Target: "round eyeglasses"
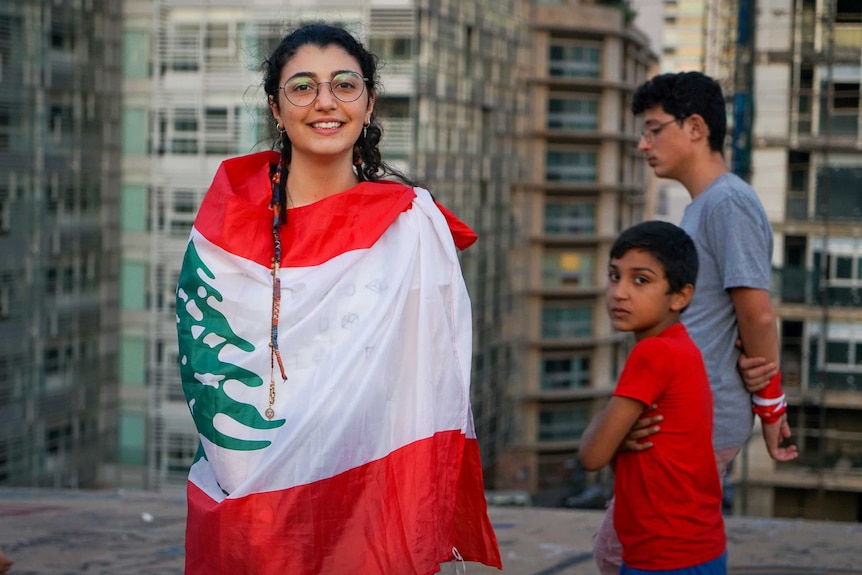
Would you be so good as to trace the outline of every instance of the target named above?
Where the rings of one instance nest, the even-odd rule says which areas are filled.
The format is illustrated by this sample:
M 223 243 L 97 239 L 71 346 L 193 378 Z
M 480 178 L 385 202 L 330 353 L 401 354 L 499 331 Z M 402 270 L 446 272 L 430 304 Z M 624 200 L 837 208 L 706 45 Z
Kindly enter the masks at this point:
M 306 76 L 298 76 L 290 79 L 280 87 L 290 103 L 298 107 L 304 107 L 312 104 L 319 94 L 320 87 L 324 84 L 328 84 L 332 95 L 338 100 L 344 103 L 349 103 L 357 100 L 364 92 L 367 79 L 355 72 L 347 71 L 338 73 L 329 82 L 318 82 Z
M 645 126 L 640 135 L 641 138 L 648 144 L 652 144 L 656 137 L 661 133 L 664 128 L 674 122 L 678 121 L 676 117 L 669 120 L 655 125 Z

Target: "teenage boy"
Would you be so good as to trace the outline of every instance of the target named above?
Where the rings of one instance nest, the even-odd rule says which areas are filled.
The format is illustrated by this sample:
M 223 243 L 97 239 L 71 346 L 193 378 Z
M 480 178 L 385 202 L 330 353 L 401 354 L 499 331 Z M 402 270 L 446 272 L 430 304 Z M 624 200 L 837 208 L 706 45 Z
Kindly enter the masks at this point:
M 726 107 L 721 88 L 715 80 L 697 71 L 657 75 L 637 88 L 633 98 L 632 113 L 643 117 L 643 129 L 638 147 L 657 176 L 682 182 L 692 198 L 679 225 L 692 237 L 701 259 L 697 291 L 683 321 L 703 356 L 715 402 L 713 444 L 719 477 L 724 478 L 726 469 L 751 434 L 754 410 L 761 418 L 763 437 L 770 455 L 776 461 L 789 461 L 797 456 L 796 446 L 781 446 L 790 435 L 778 366 L 779 350 L 776 319 L 769 295 L 773 241 L 772 230 L 762 205 L 752 187 L 729 171 L 722 156 L 726 129 Z M 615 575 L 619 569 L 619 547 L 611 517 L 613 501 L 594 541 L 594 555 L 602 575 Z M 628 449 L 650 449 L 654 438 L 643 439 L 659 430 L 658 421 L 667 426 L 667 415 L 658 410 L 656 414 L 637 423 L 625 444 Z M 737 367 L 737 362 L 745 371 L 745 384 Z M 739 340 L 745 355 L 740 358 Z
M 615 460 L 615 503 L 614 520 L 622 547 L 622 564 L 619 574 L 670 573 L 677 575 L 716 575 L 726 573 L 726 541 L 721 510 L 721 488 L 712 450 L 713 400 L 703 359 L 679 317 L 692 300 L 698 269 L 698 255 L 693 241 L 683 230 L 668 222 L 650 221 L 633 226 L 621 234 L 611 249 L 606 296 L 611 321 L 616 330 L 634 333 L 635 343 L 608 404 L 590 423 L 582 436 L 579 457 L 585 469 L 595 471 Z M 653 448 L 640 451 L 619 451 L 633 425 L 655 404 L 664 417 L 662 430 L 652 438 Z

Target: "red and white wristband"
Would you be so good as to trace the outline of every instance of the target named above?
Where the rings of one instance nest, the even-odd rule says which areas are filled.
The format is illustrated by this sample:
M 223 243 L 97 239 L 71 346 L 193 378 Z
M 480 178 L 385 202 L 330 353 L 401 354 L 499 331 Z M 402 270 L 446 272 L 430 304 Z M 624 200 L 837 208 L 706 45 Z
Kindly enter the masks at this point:
M 767 387 L 757 392 L 752 397 L 753 407 L 753 412 L 758 415 L 763 423 L 773 423 L 779 420 L 786 411 L 787 406 L 781 384 L 781 372 L 772 377 Z

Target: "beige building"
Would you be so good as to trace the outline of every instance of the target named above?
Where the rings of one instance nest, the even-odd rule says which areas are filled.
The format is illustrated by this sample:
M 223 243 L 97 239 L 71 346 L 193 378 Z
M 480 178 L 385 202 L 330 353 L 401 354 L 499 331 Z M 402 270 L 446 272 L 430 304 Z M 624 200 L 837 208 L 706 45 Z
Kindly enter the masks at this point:
M 645 218 L 645 163 L 636 149 L 637 122 L 628 110 L 633 89 L 646 78 L 655 61 L 646 37 L 628 24 L 628 14 L 620 7 L 570 1 L 552 3 L 532 2 L 530 17 L 530 48 L 525 54 L 521 85 L 525 87 L 528 109 L 519 128 L 524 177 L 514 186 L 512 200 L 520 237 L 512 262 L 512 285 L 523 304 L 523 324 L 509 327 L 523 338 L 523 356 L 508 391 L 515 405 L 510 441 L 497 467 L 496 488 L 529 491 L 537 504 L 558 505 L 578 488 L 576 460 L 579 439 L 589 420 L 613 388 L 629 344 L 625 335 L 614 333 L 603 305 L 606 263 L 611 243 L 622 229 Z

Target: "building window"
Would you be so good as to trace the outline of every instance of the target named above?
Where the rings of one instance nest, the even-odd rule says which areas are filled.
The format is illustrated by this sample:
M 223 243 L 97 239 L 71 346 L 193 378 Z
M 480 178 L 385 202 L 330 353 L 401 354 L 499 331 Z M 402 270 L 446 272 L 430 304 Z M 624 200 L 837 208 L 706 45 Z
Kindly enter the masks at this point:
M 234 153 L 236 144 L 239 138 L 239 117 L 238 109 L 232 108 L 210 108 L 205 108 L 204 125 L 204 142 L 206 154 L 223 155 L 229 155 Z
M 195 109 L 190 108 L 188 109 L 178 109 L 174 111 L 174 116 L 172 124 L 173 132 L 171 139 L 171 151 L 176 154 L 196 154 L 198 140 L 197 136 L 198 122 Z
M 834 23 L 834 47 L 837 52 L 847 52 L 858 56 L 860 45 L 862 42 L 862 11 L 859 0 L 836 0 L 835 4 L 836 8 Z
M 11 202 L 9 198 L 0 196 L 0 235 L 8 235 L 11 231 Z M 1 190 L 0 194 L 2 194 Z
M 174 71 L 197 71 L 199 68 L 200 48 L 201 49 L 200 26 L 197 24 L 178 24 L 171 32 L 169 36 L 169 42 L 172 44 L 168 52 L 170 60 L 169 64 L 169 68 Z
M 597 153 L 592 151 L 570 150 L 548 150 L 546 154 L 546 160 L 545 179 L 550 182 L 595 182 L 597 175 Z
M 147 187 L 136 185 L 123 185 L 121 189 L 120 204 L 120 227 L 123 232 L 145 232 L 148 228 L 148 211 L 149 196 Z
M 147 286 L 146 269 L 146 264 L 139 262 L 128 261 L 121 264 L 120 277 L 120 308 L 124 310 L 142 310 L 146 309 L 146 290 Z
M 862 332 L 856 324 L 835 322 L 828 325 L 828 334 L 824 336 L 821 324 L 809 324 L 809 351 L 811 360 L 809 380 L 811 388 L 824 386 L 828 389 L 859 391 L 862 387 Z
M 225 23 L 209 23 L 206 27 L 206 32 L 205 45 L 206 49 L 205 56 L 207 65 L 230 64 L 236 62 L 236 43 L 232 33 L 231 26 Z
M 590 235 L 595 233 L 595 205 L 588 203 L 550 203 L 545 206 L 544 233 L 551 235 Z
M 819 168 L 817 172 L 817 195 L 816 199 L 817 215 L 840 219 L 862 219 L 862 166 L 832 166 Z
M 146 385 L 147 341 L 139 337 L 124 337 L 120 339 L 119 353 L 120 371 L 120 385 L 137 387 Z
M 146 30 L 125 30 L 123 34 L 123 41 L 122 45 L 123 55 L 122 71 L 124 76 L 128 78 L 145 78 L 149 76 L 150 56 L 149 36 Z
M 561 96 L 553 96 L 548 101 L 547 124 L 548 129 L 587 130 L 598 130 L 598 100 L 594 98 L 588 98 L 580 96 L 571 97 Z
M 585 305 L 575 305 L 566 307 L 556 306 L 547 306 L 542 309 L 542 338 L 551 339 L 589 338 L 592 334 L 592 307 Z
M 129 465 L 142 465 L 146 464 L 146 448 L 145 444 L 146 432 L 146 423 L 144 415 L 128 413 L 121 413 L 119 416 L 119 463 Z
M 808 193 L 810 165 L 810 154 L 806 152 L 788 151 L 788 180 L 789 186 L 786 203 L 787 218 L 798 220 L 807 218 L 808 210 Z
M 168 474 L 174 476 L 186 476 L 193 461 L 198 447 L 198 434 L 167 433 L 167 453 L 166 462 Z
M 549 61 L 549 76 L 557 77 L 599 78 L 601 70 L 601 55 L 600 44 L 596 44 L 558 39 L 554 39 L 550 47 Z
M 9 318 L 11 313 L 11 286 L 5 284 L 0 284 L 0 320 L 4 320 Z
M 412 59 L 412 39 L 407 37 L 373 37 L 369 39 L 369 50 L 385 62 L 388 61 L 407 61 Z
M 862 255 L 850 254 L 826 254 L 825 259 L 825 267 L 823 263 L 823 253 L 818 251 L 814 253 L 815 269 L 819 277 L 824 277 L 822 274 L 825 272 L 825 278 L 828 285 L 833 286 L 862 287 Z
M 589 407 L 564 407 L 544 408 L 540 410 L 539 417 L 538 437 L 539 441 L 570 441 L 579 439 L 589 422 Z
M 147 128 L 147 111 L 142 108 L 124 107 L 122 111 L 122 153 L 125 155 L 145 155 L 147 152 L 148 129 Z
M 594 284 L 594 255 L 591 251 L 577 250 L 546 252 L 543 256 L 542 281 L 542 287 L 549 289 L 565 287 L 575 287 L 590 286 Z
M 581 356 L 557 357 L 547 357 L 542 359 L 540 378 L 541 390 L 558 390 L 579 389 L 589 387 L 590 377 L 590 356 Z
M 821 81 L 821 133 L 828 133 L 838 136 L 856 136 L 858 132 L 858 124 L 860 105 L 860 82 L 857 78 L 840 81 L 836 80 L 830 88 L 827 81 Z

